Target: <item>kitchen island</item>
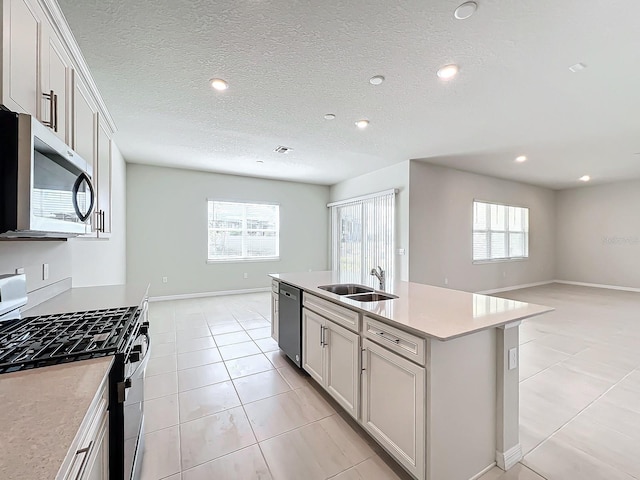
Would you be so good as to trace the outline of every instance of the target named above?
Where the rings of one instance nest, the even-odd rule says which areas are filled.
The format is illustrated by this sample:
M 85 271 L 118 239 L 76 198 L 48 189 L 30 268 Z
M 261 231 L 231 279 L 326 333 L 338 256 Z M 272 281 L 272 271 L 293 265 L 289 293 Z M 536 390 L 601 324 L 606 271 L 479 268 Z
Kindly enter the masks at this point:
M 302 289 L 302 364 L 304 369 L 384 448 L 412 475 L 419 480 L 466 480 L 477 477 L 496 464 L 506 470 L 522 459 L 518 430 L 518 325 L 524 319 L 551 311 L 549 307 L 407 282 L 393 282 L 385 291 L 398 297 L 382 301 L 361 302 L 348 295 L 339 295 L 317 287 L 343 283 L 335 272 L 271 274 L 276 292 L 280 282 Z

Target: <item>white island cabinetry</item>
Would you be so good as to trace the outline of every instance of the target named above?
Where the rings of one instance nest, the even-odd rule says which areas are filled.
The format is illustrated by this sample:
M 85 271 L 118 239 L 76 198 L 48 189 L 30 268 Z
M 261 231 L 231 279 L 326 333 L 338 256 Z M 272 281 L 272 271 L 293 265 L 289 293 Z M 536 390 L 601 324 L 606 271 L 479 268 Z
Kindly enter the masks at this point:
M 359 323 L 359 313 L 338 306 L 329 313 L 325 310 L 319 307 L 323 301 L 310 295 L 304 295 L 302 316 L 303 356 L 303 368 L 355 419 L 359 419 L 360 397 L 360 337 L 356 330 Z M 315 308 L 334 319 L 340 320 L 341 325 L 311 309 Z M 356 326 L 355 332 L 345 328 L 344 324 Z
M 387 287 L 393 298 L 382 301 L 360 301 L 347 295 L 338 295 L 318 286 L 341 284 L 338 273 L 329 271 L 271 275 L 275 279 L 303 290 L 302 339 L 303 368 L 408 472 L 418 480 L 465 480 L 478 477 L 496 464 L 507 470 L 520 461 L 517 366 L 510 371 L 504 365 L 509 351 L 518 348 L 518 327 L 520 320 L 551 311 L 548 307 L 408 282 L 397 281 Z

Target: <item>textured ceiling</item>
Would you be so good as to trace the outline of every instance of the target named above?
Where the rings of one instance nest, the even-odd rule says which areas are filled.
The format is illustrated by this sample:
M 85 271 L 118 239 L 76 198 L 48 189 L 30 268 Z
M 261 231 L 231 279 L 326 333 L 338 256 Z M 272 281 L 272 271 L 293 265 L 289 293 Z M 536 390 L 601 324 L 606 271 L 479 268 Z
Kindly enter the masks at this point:
M 331 0 L 282 1 L 256 0 L 135 0 L 59 0 L 63 10 L 119 129 L 115 138 L 127 161 L 324 184 L 330 184 L 409 159 L 420 159 L 457 168 L 557 188 L 576 186 L 578 177 L 589 173 L 597 183 L 640 177 L 640 27 L 639 0 L 480 0 L 477 14 L 464 21 L 454 19 L 453 12 L 462 0 L 447 1 Z M 460 76 L 448 83 L 441 82 L 434 72 L 448 62 L 460 64 Z M 220 94 L 209 87 L 208 78 L 226 78 L 231 88 Z M 371 120 L 369 128 L 360 132 L 353 123 L 362 117 Z M 367 80 L 378 73 L 387 78 L 381 86 L 371 86 Z M 582 61 L 587 69 L 573 74 L 568 67 Z M 272 152 L 278 144 L 294 149 L 285 155 Z M 515 164 L 512 160 L 522 153 L 530 158 L 525 164 Z M 325 113 L 337 114 L 333 122 L 322 119 Z

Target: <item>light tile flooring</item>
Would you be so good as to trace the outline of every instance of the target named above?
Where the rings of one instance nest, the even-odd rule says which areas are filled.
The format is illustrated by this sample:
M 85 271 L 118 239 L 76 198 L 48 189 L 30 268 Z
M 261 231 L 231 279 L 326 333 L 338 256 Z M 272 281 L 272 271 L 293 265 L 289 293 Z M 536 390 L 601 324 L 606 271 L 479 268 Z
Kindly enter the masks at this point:
M 270 338 L 270 292 L 157 303 L 150 303 L 150 314 L 152 347 L 145 386 L 145 448 L 141 480 L 231 480 L 276 479 L 397 480 L 410 478 L 343 413 L 335 403 L 322 392 L 278 350 L 277 343 Z
M 270 337 L 270 292 L 157 303 L 151 303 L 152 353 L 145 388 L 146 441 L 142 480 L 261 479 L 307 480 L 333 478 L 340 480 L 409 478 L 305 376 L 283 357 Z M 554 284 L 511 292 L 501 296 L 556 307 L 555 312 L 523 322 L 520 331 L 520 378 L 521 441 L 526 458 L 507 473 L 495 467 L 480 480 L 599 480 L 640 478 L 640 294 Z

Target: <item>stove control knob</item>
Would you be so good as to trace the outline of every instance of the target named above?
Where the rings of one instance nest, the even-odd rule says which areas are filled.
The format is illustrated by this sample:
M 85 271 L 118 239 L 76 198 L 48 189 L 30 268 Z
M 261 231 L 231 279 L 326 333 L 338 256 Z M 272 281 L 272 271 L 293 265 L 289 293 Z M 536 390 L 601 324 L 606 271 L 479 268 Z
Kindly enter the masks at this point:
M 132 352 L 141 353 L 142 353 L 142 345 L 134 345 L 132 348 Z
M 131 363 L 135 363 L 139 361 L 140 361 L 140 353 L 138 352 L 132 351 L 129 356 L 128 362 Z
M 139 329 L 139 333 L 145 335 L 143 334 L 148 334 L 149 327 L 149 323 L 147 322 L 146 322 L 142 324 Z

